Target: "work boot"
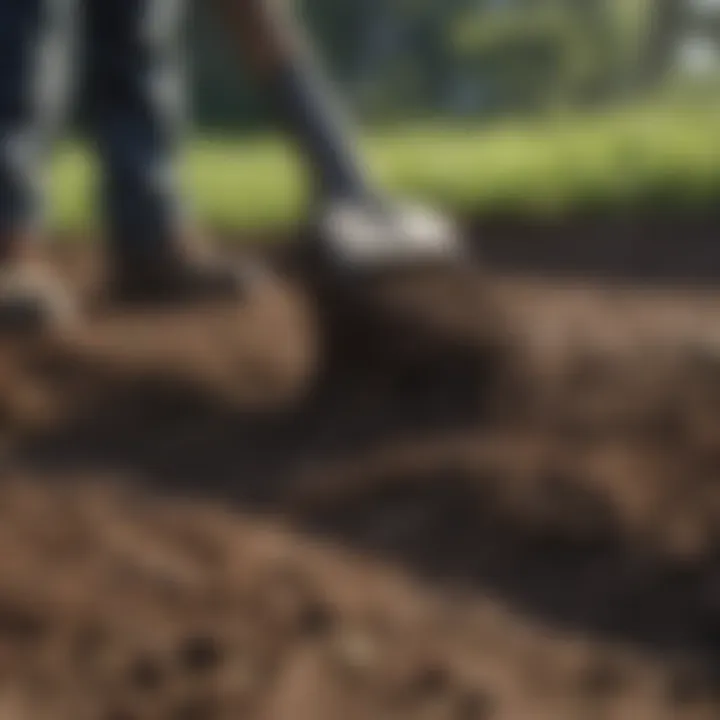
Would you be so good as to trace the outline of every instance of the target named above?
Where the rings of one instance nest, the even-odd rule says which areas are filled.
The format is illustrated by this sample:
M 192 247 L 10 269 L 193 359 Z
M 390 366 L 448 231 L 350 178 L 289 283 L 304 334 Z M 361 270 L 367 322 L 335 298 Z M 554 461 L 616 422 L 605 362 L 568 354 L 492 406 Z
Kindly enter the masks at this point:
M 31 248 L 29 243 L 19 242 L 13 245 L 7 243 L 0 254 L 0 334 L 32 336 L 65 327 L 76 319 L 76 308 L 74 298 L 59 276 L 37 250 Z
M 178 243 L 177 245 L 148 253 L 133 254 L 120 252 L 111 258 L 110 279 L 110 293 L 112 300 L 123 304 L 140 305 L 178 305 L 199 303 L 244 300 L 261 275 L 260 268 L 245 261 L 231 261 L 214 253 L 207 247 L 197 243 Z

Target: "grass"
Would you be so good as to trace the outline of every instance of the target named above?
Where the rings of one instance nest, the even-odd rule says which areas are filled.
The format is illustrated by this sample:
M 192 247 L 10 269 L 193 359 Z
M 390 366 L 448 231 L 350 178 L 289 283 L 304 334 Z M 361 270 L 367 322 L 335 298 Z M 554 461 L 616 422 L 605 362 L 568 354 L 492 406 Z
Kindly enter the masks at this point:
M 373 133 L 362 140 L 372 169 L 383 184 L 397 193 L 428 199 L 455 212 L 474 215 L 499 214 L 555 216 L 586 211 L 607 212 L 645 206 L 683 209 L 706 209 L 720 202 L 720 108 L 707 106 L 700 108 L 640 108 L 584 117 L 568 117 L 502 124 L 483 128 L 456 125 L 424 125 Z M 214 226 L 227 229 L 265 229 L 290 225 L 301 216 L 305 195 L 301 172 L 288 149 L 274 137 L 224 138 L 198 138 L 190 144 L 184 168 L 184 181 L 200 216 Z M 54 162 L 50 187 L 55 225 L 65 230 L 79 230 L 93 224 L 92 201 L 94 166 L 79 145 L 61 147 Z

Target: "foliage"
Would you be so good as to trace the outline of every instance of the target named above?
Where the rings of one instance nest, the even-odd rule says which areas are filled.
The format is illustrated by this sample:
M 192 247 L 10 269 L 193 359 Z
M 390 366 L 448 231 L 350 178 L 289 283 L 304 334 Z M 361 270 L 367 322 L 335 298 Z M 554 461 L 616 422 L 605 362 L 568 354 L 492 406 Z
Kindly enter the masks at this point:
M 460 213 L 554 217 L 581 212 L 612 212 L 647 207 L 658 210 L 715 209 L 720 201 L 720 110 L 706 104 L 692 109 L 685 105 L 663 109 L 647 106 L 630 111 L 499 124 L 485 129 L 462 124 L 416 125 L 373 134 L 366 141 L 372 166 L 387 187 L 424 198 Z M 263 228 L 296 222 L 302 211 L 305 187 L 297 166 L 285 146 L 272 137 L 242 139 L 210 138 L 193 144 L 187 161 L 187 183 L 202 216 L 215 226 L 234 228 Z M 58 157 L 52 184 L 59 225 L 76 229 L 92 222 L 88 203 L 92 169 L 83 150 L 70 146 Z
M 562 105 L 573 106 L 609 101 L 630 87 L 635 92 L 665 66 L 674 40 L 672 14 L 657 15 L 660 2 L 672 8 L 681 0 L 441 0 L 303 0 L 300 7 L 334 79 L 340 83 L 350 99 L 368 119 L 382 120 L 465 115 L 485 117 L 512 112 L 542 111 Z M 195 24 L 195 53 L 199 64 L 196 76 L 199 116 L 203 125 L 256 126 L 264 117 L 257 99 L 238 75 L 216 31 L 211 29 L 202 7 L 198 8 Z

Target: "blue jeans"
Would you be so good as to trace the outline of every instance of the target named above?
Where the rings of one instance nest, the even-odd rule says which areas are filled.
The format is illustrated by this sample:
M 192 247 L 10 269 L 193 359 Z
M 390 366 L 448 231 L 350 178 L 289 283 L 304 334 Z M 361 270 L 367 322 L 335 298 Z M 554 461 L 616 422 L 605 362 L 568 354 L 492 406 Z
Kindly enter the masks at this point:
M 54 137 L 61 126 L 78 72 L 74 62 L 82 56 L 88 83 L 91 127 L 102 170 L 102 204 L 106 214 L 109 238 L 119 251 L 146 252 L 169 239 L 182 219 L 183 210 L 177 185 L 176 160 L 184 123 L 184 80 L 181 32 L 186 0 L 0 0 L 0 234 L 42 225 L 43 208 L 42 183 L 43 165 Z

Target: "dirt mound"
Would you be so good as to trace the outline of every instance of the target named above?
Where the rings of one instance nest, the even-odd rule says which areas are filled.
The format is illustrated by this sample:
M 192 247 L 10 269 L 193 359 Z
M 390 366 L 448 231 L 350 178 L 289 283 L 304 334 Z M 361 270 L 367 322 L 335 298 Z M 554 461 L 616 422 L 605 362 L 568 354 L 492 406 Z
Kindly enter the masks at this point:
M 469 275 L 460 283 L 437 276 L 374 284 L 371 294 L 332 306 L 324 295 L 310 299 L 295 285 L 273 288 L 248 309 L 209 308 L 178 314 L 100 316 L 65 342 L 3 348 L 0 372 L 0 535 L 7 552 L 0 554 L 0 707 L 8 718 L 329 718 L 642 718 L 715 717 L 720 711 L 720 485 L 720 352 L 716 329 L 720 296 L 493 280 L 492 294 L 509 314 L 500 324 L 488 301 L 489 280 Z M 331 334 L 319 333 L 313 305 L 321 299 Z M 384 311 L 367 316 L 365 302 Z

